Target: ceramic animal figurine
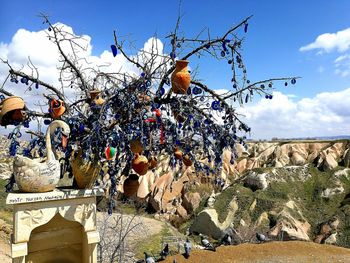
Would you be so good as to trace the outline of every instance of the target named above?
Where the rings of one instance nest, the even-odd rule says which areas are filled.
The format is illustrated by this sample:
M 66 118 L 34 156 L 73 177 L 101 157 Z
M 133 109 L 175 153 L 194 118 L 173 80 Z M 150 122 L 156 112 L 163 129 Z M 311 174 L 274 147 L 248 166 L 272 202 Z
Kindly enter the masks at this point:
M 13 165 L 15 180 L 21 192 L 45 192 L 52 191 L 56 186 L 59 180 L 60 176 L 60 164 L 58 160 L 56 160 L 55 156 L 52 150 L 51 141 L 51 136 L 57 127 L 61 128 L 62 136 L 62 146 L 66 148 L 67 142 L 67 137 L 69 136 L 70 130 L 69 126 L 65 122 L 58 120 L 54 120 L 49 126 L 46 132 L 46 147 L 47 155 L 46 160 L 43 161 L 41 158 L 32 159 L 19 155 L 15 157 Z

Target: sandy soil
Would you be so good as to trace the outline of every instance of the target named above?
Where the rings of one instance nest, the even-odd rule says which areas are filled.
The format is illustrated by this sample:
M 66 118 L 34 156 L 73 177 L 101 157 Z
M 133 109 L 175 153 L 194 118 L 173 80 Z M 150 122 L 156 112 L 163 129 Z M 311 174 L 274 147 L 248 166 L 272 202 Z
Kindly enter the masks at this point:
M 8 239 L 8 237 L 6 237 L 4 233 L 0 231 L 0 262 L 3 263 L 8 263 L 12 262 L 10 257 L 11 251 L 10 247 L 10 243 Z
M 290 242 L 273 242 L 262 244 L 244 244 L 237 246 L 218 247 L 216 252 L 200 250 L 193 250 L 189 259 L 185 259 L 182 255 L 177 255 L 167 258 L 164 262 L 174 263 L 174 257 L 177 263 L 185 262 L 188 263 L 233 263 L 237 262 L 262 263 L 293 263 L 304 262 L 327 263 L 331 262 L 334 263 L 338 262 L 345 263 L 350 263 L 350 249 L 327 245 L 322 245 L 310 242 L 288 241 Z

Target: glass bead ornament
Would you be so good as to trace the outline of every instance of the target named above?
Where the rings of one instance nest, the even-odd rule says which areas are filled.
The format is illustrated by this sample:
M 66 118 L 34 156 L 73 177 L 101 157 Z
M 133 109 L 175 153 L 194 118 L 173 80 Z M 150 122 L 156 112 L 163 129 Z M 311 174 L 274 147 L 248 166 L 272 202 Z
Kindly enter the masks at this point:
M 109 146 L 107 147 L 106 147 L 105 151 L 105 155 L 107 160 L 111 160 L 116 154 L 116 148 L 114 147 Z
M 118 53 L 117 47 L 113 44 L 112 46 L 111 44 L 111 48 L 113 56 L 114 57 L 116 57 Z

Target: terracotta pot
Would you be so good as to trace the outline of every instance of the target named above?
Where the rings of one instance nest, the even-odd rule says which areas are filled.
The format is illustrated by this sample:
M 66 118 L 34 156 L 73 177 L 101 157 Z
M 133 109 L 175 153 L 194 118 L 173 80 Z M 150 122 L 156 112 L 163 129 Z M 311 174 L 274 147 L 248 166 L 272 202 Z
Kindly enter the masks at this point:
M 23 110 L 25 106 L 25 104 L 22 98 L 16 96 L 12 96 L 7 98 L 2 101 L 0 106 L 1 110 L 0 115 L 0 121 L 3 126 L 10 124 L 14 121 L 22 121 L 26 118 L 26 114 Z
M 98 161 L 90 162 L 92 161 L 85 162 L 82 157 L 82 151 L 81 149 L 77 152 L 73 153 L 70 161 L 72 169 L 73 174 L 76 181 L 79 189 L 92 188 L 94 185 L 100 172 L 101 168 Z
M 136 174 L 132 174 L 124 181 L 123 186 L 123 191 L 125 196 L 127 197 L 131 197 L 135 195 L 136 195 L 137 192 L 139 187 L 138 177 Z
M 101 91 L 97 90 L 93 90 L 89 92 L 91 100 L 92 101 L 97 105 L 100 106 L 106 101 L 100 96 Z
M 151 170 L 155 168 L 156 168 L 158 163 L 157 162 L 157 158 L 153 156 L 151 156 L 148 161 L 149 165 L 148 169 Z
M 193 163 L 188 155 L 185 155 L 183 158 L 183 163 L 187 166 L 192 166 Z
M 134 154 L 141 154 L 143 150 L 143 147 L 141 143 L 141 141 L 138 137 L 138 139 L 136 139 L 130 142 L 130 146 L 131 150 Z
M 132 162 L 132 167 L 137 174 L 142 175 L 146 174 L 148 170 L 149 165 L 148 161 L 146 157 L 137 153 L 136 152 L 135 157 Z
M 191 78 L 187 66 L 189 62 L 186 60 L 177 60 L 176 63 L 176 67 L 171 77 L 172 87 L 173 92 L 176 94 L 186 94 L 188 89 L 190 85 Z
M 49 101 L 49 112 L 51 116 L 53 119 L 57 119 L 61 117 L 64 113 L 66 109 L 64 105 L 64 102 L 59 100 L 53 99 Z
M 174 153 L 175 157 L 178 159 L 182 159 L 183 157 L 183 152 L 177 147 L 176 146 Z

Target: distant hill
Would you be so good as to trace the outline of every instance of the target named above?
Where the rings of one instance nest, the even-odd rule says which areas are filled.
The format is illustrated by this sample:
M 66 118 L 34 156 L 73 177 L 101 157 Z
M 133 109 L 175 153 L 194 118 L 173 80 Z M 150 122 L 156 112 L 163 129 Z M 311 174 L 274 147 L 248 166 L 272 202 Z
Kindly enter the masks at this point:
M 350 135 L 338 135 L 334 136 L 328 136 L 310 137 L 304 137 L 286 138 L 280 138 L 274 137 L 270 139 L 272 140 L 266 139 L 258 139 L 250 138 L 252 139 L 247 139 L 247 141 L 286 141 L 291 141 L 310 140 L 350 140 Z

